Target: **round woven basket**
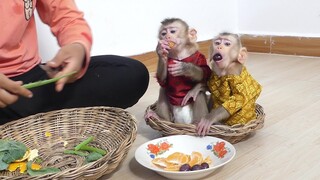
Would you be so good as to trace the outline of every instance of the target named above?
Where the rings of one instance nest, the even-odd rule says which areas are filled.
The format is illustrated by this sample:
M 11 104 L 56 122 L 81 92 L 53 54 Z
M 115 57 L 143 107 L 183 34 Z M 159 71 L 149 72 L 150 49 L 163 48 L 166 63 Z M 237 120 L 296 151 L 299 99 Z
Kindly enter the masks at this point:
M 19 141 L 25 144 L 29 149 L 38 149 L 40 158 L 44 161 L 40 164 L 44 167 L 56 167 L 61 170 L 59 173 L 36 176 L 30 176 L 27 174 L 20 174 L 18 170 L 14 172 L 4 171 L 0 171 L 0 179 L 39 179 L 43 180 L 48 179 L 97 179 L 102 176 L 110 173 L 116 169 L 126 156 L 136 137 L 137 131 L 137 123 L 135 118 L 123 109 L 110 107 L 104 107 L 74 108 L 41 113 L 17 120 L 0 126 L 0 139 L 11 139 Z M 106 155 L 96 161 L 86 164 L 83 156 L 64 154 L 63 151 L 67 149 L 71 149 L 90 136 L 94 136 L 94 141 L 90 142 L 90 146 L 98 147 L 107 151 Z M 68 144 L 65 146 L 65 141 Z
M 257 130 L 262 128 L 264 123 L 265 115 L 262 105 L 256 104 L 256 109 L 257 118 L 251 121 L 244 125 L 237 124 L 232 126 L 222 125 L 212 125 L 208 134 L 206 135 L 221 138 L 229 142 L 234 144 L 239 142 L 243 140 L 251 134 Z M 145 120 L 148 125 L 152 128 L 161 132 L 163 136 L 176 135 L 192 135 L 197 136 L 196 130 L 196 126 L 193 124 L 188 124 L 174 123 L 167 120 L 160 119 L 153 117 L 149 117 L 145 119 Z M 145 113 L 155 113 L 156 107 L 156 103 L 148 106 Z

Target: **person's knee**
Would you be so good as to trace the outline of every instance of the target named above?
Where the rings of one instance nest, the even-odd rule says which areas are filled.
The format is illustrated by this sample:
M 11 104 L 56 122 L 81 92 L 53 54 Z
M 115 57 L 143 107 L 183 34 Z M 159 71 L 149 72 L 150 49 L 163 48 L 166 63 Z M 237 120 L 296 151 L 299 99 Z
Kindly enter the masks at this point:
M 147 68 L 142 62 L 138 61 L 136 61 L 135 68 L 136 69 L 135 73 L 138 73 L 138 81 L 139 81 L 138 85 L 143 89 L 144 89 L 143 95 L 144 94 L 148 87 L 149 83 L 149 81 L 150 77 L 149 72 Z

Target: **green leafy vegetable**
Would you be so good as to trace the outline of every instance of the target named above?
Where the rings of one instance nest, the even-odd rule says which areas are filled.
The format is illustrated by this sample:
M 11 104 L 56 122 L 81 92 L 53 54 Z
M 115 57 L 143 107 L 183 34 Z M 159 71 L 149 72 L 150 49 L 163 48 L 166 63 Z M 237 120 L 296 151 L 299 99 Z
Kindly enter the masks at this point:
M 104 156 L 99 153 L 95 152 L 91 152 L 87 157 L 86 155 L 86 162 L 89 162 L 87 163 L 95 161 L 103 157 Z
M 6 140 L 0 139 L 0 170 L 6 170 L 9 164 L 10 163 L 14 161 L 22 158 L 26 152 L 27 151 L 27 147 L 22 143 L 17 141 L 11 140 Z
M 39 81 L 26 84 L 22 85 L 24 87 L 28 89 L 35 88 L 33 87 L 38 87 L 44 85 L 55 82 L 65 77 L 71 76 L 72 75 L 76 73 L 76 71 L 69 73 L 58 77 L 45 80 L 43 80 Z
M 0 170 L 4 170 L 8 168 L 8 164 L 4 162 L 1 160 L 0 160 Z M 4 157 L 4 153 L 1 153 L 0 151 L 0 159 L 1 159 Z
M 33 161 L 38 164 L 41 164 L 43 161 L 40 157 L 36 157 Z
M 52 167 L 43 168 L 39 170 L 34 170 L 31 168 L 32 162 L 33 161 L 29 161 L 27 164 L 27 173 L 31 176 L 38 176 L 47 174 L 56 173 L 60 172 L 60 169 Z

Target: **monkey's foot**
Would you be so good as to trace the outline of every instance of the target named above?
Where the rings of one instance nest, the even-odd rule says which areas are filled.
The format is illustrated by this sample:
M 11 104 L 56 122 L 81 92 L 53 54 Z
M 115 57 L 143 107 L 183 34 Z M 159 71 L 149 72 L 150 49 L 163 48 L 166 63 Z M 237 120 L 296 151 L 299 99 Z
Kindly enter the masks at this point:
M 161 119 L 160 118 L 156 112 L 152 111 L 148 111 L 144 116 L 145 119 L 148 123 L 148 119 L 152 117 L 157 119 Z

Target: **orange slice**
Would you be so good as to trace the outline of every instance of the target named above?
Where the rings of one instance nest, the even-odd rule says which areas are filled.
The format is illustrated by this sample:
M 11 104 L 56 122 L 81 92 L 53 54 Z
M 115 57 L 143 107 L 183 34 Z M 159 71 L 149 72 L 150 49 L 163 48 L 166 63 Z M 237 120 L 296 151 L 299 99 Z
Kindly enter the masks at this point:
M 173 164 L 182 165 L 188 163 L 190 159 L 189 156 L 183 153 L 179 152 L 174 152 L 176 153 L 173 153 L 166 158 L 166 162 Z
M 169 41 L 168 44 L 170 48 L 173 48 L 175 45 L 175 43 L 171 41 Z
M 164 169 L 164 170 L 171 171 L 179 171 L 181 166 L 182 165 L 176 164 L 167 164 L 169 165 L 165 168 Z
M 152 160 L 152 163 L 156 165 L 161 167 L 162 168 L 166 168 L 168 165 L 167 161 L 166 163 L 166 158 L 156 158 Z
M 201 153 L 199 152 L 193 151 L 191 154 L 190 158 L 191 158 L 189 162 L 188 163 L 191 167 L 197 164 L 199 165 L 203 162 L 203 158 Z
M 208 164 L 211 164 L 212 162 L 211 158 L 209 157 L 211 156 L 208 156 L 202 161 Z

